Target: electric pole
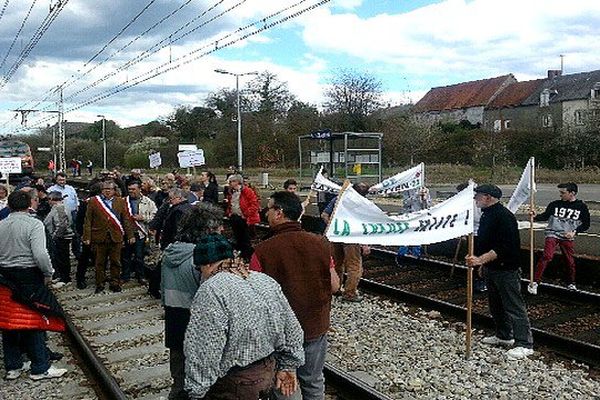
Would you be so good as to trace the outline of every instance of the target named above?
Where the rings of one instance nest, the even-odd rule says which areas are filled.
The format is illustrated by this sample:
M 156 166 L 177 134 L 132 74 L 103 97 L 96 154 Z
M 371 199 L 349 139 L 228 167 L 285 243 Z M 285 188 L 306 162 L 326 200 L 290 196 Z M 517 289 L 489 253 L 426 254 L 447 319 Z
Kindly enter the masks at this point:
M 61 86 L 59 89 L 58 118 L 58 161 L 60 165 L 59 169 L 64 172 L 67 170 L 65 151 L 66 147 L 65 133 L 63 123 L 63 91 Z

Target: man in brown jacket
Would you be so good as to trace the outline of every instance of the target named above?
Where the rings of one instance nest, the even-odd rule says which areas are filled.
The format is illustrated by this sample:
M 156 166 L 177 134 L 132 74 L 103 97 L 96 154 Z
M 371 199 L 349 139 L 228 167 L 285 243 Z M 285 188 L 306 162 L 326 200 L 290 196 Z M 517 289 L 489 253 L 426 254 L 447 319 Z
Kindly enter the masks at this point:
M 323 237 L 302 230 L 298 219 L 303 210 L 298 196 L 291 192 L 281 191 L 273 194 L 268 202 L 267 218 L 274 235 L 257 246 L 250 262 L 250 269 L 267 273 L 279 283 L 304 332 L 305 364 L 297 369 L 297 373 L 303 400 L 324 400 L 324 385 L 323 370 L 327 346 L 327 333 L 330 323 L 330 314 L 332 293 L 339 290 L 339 278 L 335 271 L 328 241 Z
M 101 194 L 90 199 L 88 205 L 84 224 L 83 237 L 84 244 L 92 246 L 95 252 L 96 284 L 96 293 L 103 291 L 105 282 L 105 264 L 110 259 L 110 291 L 121 292 L 120 276 L 121 270 L 121 250 L 126 237 L 131 245 L 135 242 L 135 238 L 124 200 L 115 196 L 116 186 L 114 182 L 109 181 L 101 183 Z

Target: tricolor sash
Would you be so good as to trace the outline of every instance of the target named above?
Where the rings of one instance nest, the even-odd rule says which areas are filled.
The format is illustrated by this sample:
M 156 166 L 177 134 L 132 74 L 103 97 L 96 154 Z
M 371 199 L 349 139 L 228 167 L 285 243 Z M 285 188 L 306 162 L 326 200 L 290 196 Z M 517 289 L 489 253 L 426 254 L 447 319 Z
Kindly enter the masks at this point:
M 109 220 L 114 226 L 118 228 L 123 235 L 125 234 L 123 227 L 120 220 L 114 212 L 105 202 L 100 195 L 94 196 L 94 198 L 100 207 L 100 210 L 107 216 Z M 114 201 L 117 199 L 113 197 Z
M 130 196 L 125 197 L 126 202 L 127 210 L 131 220 L 134 222 L 138 229 L 145 238 L 147 236 L 147 232 L 142 224 L 138 221 L 133 218 L 133 212 L 130 201 Z

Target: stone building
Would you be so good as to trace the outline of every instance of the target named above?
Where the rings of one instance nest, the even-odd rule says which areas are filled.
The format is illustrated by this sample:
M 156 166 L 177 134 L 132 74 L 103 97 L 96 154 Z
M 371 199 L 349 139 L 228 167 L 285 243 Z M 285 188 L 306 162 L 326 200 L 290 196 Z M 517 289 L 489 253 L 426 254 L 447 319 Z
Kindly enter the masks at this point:
M 474 125 L 483 125 L 484 109 L 507 87 L 517 81 L 512 74 L 492 78 L 462 83 L 441 87 L 432 88 L 414 107 L 415 117 L 418 123 L 430 126 L 440 122 L 458 123 L 462 121 L 467 121 Z

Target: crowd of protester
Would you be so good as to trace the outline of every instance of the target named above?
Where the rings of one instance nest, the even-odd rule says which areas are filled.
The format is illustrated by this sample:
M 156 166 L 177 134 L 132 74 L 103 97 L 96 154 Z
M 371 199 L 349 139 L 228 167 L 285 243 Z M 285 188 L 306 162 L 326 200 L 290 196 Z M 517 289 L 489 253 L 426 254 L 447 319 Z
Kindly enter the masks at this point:
M 75 284 L 81 290 L 88 288 L 87 269 L 94 266 L 94 293 L 106 291 L 121 292 L 123 284 L 133 280 L 148 287 L 148 293 L 161 301 L 165 311 L 165 344 L 170 352 L 169 360 L 172 383 L 169 399 L 240 399 L 287 398 L 324 399 L 324 370 L 332 297 L 338 293 L 345 302 L 362 302 L 357 286 L 362 274 L 362 256 L 369 254 L 369 247 L 356 244 L 332 244 L 322 235 L 304 231 L 299 222 L 306 206 L 297 195 L 298 183 L 290 178 L 284 184 L 284 190 L 272 194 L 262 212 L 272 231 L 259 245 L 253 245 L 261 212 L 260 192 L 240 173 L 231 167 L 223 188 L 223 201 L 219 201 L 220 187 L 214 174 L 207 170 L 196 177 L 171 172 L 156 180 L 136 168 L 125 176 L 116 171 L 102 171 L 90 181 L 87 190 L 76 191 L 67 181 L 67 174 L 58 172 L 50 185 L 42 179 L 23 180 L 9 196 L 7 187 L 0 185 L 0 221 L 0 235 L 11 238 L 0 243 L 0 288 L 9 282 L 15 290 L 52 287 L 57 289 L 72 283 L 71 253 L 76 261 Z M 518 237 L 514 217 L 497 202 L 502 193 L 494 185 L 482 185 L 476 191 L 475 204 L 483 210 L 476 255 L 467 260 L 471 266 L 487 266 L 490 304 L 497 325 L 496 334 L 483 342 L 496 345 L 518 345 L 513 358 L 524 358 L 533 352 L 528 318 L 518 287 Z M 46 347 L 42 330 L 14 331 L 3 328 L 3 347 L 7 379 L 16 379 L 28 368 L 32 379 L 61 377 L 67 370 L 51 367 L 50 359 L 58 357 Z M 406 196 L 405 205 L 412 212 L 430 206 L 429 192 L 422 189 Z M 336 198 L 318 196 L 319 209 L 325 224 L 332 214 Z M 146 258 L 156 245 L 162 255 L 157 263 L 146 263 Z M 367 196 L 369 187 L 362 182 L 352 185 L 360 195 Z M 227 216 L 232 237 L 224 237 L 223 218 Z M 420 257 L 419 248 L 404 248 L 401 257 L 408 252 Z M 568 225 L 578 231 L 587 229 L 585 222 Z M 560 190 L 577 191 L 576 186 L 559 186 Z M 536 279 L 540 280 L 545 264 L 540 265 Z M 551 208 L 537 218 L 547 220 Z M 23 363 L 22 354 L 27 354 L 31 364 Z M 508 324 L 505 315 L 516 316 Z M 501 225 L 504 234 L 495 234 Z

